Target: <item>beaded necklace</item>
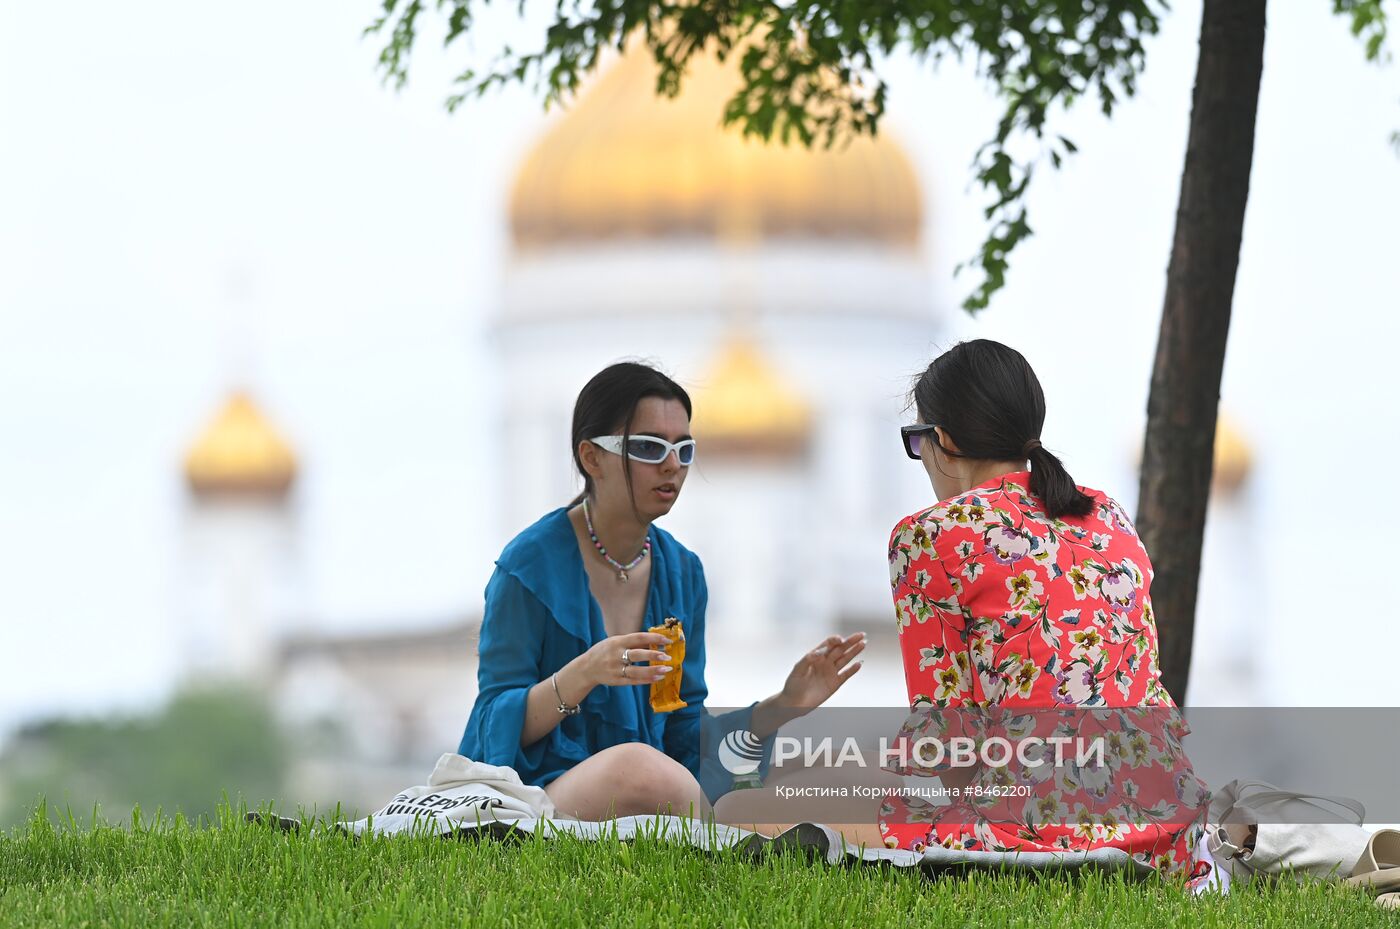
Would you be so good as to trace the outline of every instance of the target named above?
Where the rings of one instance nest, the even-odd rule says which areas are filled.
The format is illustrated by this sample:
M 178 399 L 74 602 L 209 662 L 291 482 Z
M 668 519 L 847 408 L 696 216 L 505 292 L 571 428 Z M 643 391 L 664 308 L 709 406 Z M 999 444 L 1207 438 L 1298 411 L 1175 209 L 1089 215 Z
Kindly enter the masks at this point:
M 636 568 L 648 554 L 650 549 L 650 540 L 649 535 L 645 541 L 641 552 L 630 562 L 624 565 L 609 555 L 607 551 L 600 541 L 594 529 L 589 508 L 588 497 L 583 498 L 583 512 L 586 526 L 590 539 L 598 552 L 607 563 L 618 572 L 617 577 L 618 581 L 625 582 L 629 579 L 628 572 Z

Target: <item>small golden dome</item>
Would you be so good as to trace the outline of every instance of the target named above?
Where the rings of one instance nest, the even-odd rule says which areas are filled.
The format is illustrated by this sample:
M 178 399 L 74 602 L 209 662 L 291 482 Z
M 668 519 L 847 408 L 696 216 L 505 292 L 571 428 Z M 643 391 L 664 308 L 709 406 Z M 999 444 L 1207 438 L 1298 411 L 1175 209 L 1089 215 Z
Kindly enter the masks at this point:
M 698 55 L 682 81 L 682 93 L 673 100 L 657 95 L 655 64 L 644 48 L 636 48 L 613 63 L 548 131 L 522 163 L 510 200 L 510 228 L 517 249 L 611 238 L 721 237 L 741 241 L 756 238 L 821 238 L 870 240 L 902 246 L 915 246 L 920 234 L 922 197 L 914 171 L 901 148 L 885 132 L 874 138 L 863 136 L 829 150 L 743 138 L 739 128 L 720 126 L 725 104 L 739 86 L 736 55 L 723 65 L 708 55 Z
M 186 454 L 184 467 L 187 483 L 196 493 L 230 493 L 281 496 L 288 490 L 296 475 L 297 463 L 293 450 L 261 412 L 247 393 L 236 390 Z
M 1232 419 L 1223 413 L 1218 416 L 1214 448 L 1213 471 L 1214 482 L 1220 490 L 1231 493 L 1241 487 L 1252 470 L 1253 456 L 1251 446 Z
M 695 394 L 693 428 L 703 455 L 750 454 L 783 456 L 802 452 L 806 448 L 811 416 L 807 403 L 774 369 L 748 339 L 735 338 L 727 345 Z

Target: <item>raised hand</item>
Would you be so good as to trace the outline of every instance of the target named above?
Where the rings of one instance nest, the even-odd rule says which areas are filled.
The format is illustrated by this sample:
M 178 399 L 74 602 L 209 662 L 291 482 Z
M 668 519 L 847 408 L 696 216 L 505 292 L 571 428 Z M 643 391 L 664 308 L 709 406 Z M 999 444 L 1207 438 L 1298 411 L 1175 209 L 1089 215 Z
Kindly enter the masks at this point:
M 788 707 L 809 709 L 821 705 L 861 668 L 862 662 L 852 660 L 866 648 L 865 632 L 858 632 L 848 637 L 830 636 L 798 660 L 789 675 L 779 696 L 781 703 Z

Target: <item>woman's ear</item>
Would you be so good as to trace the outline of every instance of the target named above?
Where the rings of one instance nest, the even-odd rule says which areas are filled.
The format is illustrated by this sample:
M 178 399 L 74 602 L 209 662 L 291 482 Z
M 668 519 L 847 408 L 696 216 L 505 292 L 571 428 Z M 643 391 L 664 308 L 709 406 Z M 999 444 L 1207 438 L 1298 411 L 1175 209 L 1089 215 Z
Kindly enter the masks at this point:
M 961 453 L 961 449 L 957 445 L 941 426 L 935 426 L 935 432 L 939 444 L 945 452 L 950 452 L 956 455 Z
M 578 449 L 579 459 L 586 474 L 596 482 L 601 477 L 602 467 L 599 458 L 599 448 L 592 442 L 585 440 L 580 442 Z

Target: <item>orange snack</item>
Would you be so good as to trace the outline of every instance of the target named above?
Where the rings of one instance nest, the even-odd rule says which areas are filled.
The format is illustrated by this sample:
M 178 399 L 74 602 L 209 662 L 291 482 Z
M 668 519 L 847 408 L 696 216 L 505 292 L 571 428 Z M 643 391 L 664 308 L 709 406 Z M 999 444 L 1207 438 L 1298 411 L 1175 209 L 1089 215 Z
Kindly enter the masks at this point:
M 687 703 L 680 698 L 680 689 L 682 678 L 682 666 L 685 655 L 685 637 L 679 619 L 672 617 L 667 619 L 660 625 L 651 627 L 646 631 L 665 635 L 671 640 L 663 649 L 671 658 L 672 670 L 662 678 L 651 685 L 650 699 L 653 710 L 658 713 L 665 713 L 685 707 Z

